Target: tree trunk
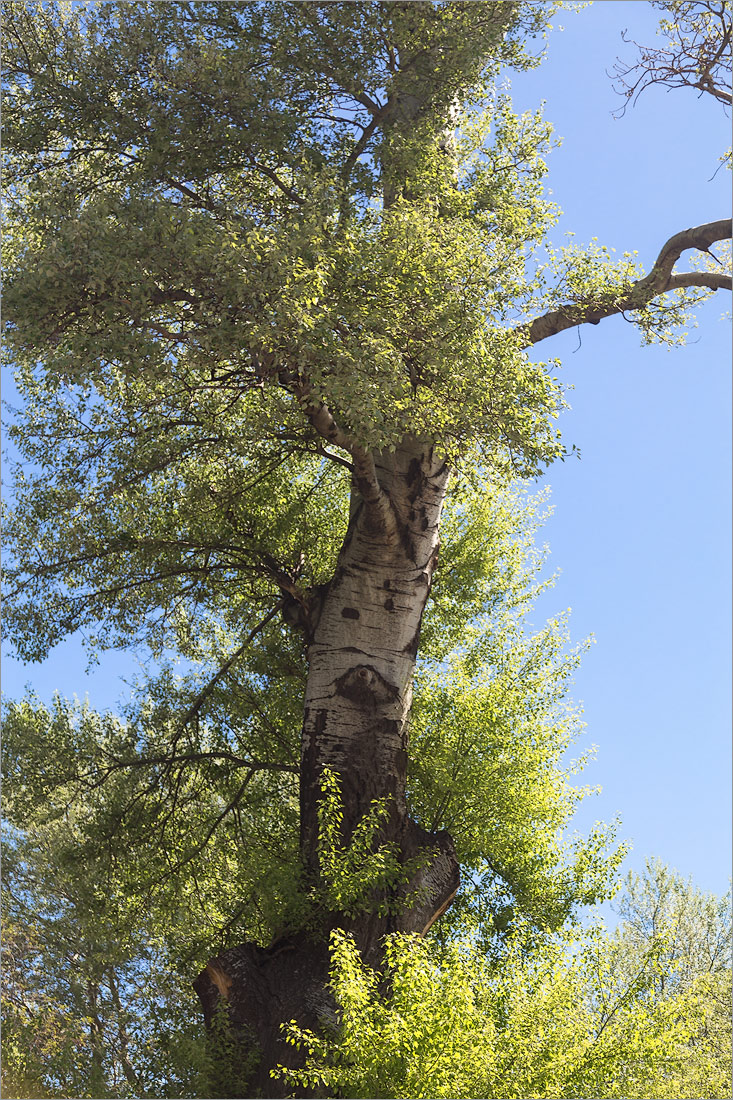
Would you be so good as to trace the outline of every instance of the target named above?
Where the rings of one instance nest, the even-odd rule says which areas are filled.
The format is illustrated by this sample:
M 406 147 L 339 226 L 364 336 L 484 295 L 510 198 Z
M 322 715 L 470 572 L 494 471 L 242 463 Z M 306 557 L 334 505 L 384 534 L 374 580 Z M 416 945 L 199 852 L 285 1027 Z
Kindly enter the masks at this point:
M 87 980 L 87 1001 L 90 1045 L 91 1049 L 91 1065 L 89 1079 L 90 1088 L 92 1092 L 101 1095 L 106 1089 L 104 1069 L 104 1052 L 103 1048 L 104 1036 L 103 1028 L 98 1009 L 99 987 L 95 982 Z
M 389 810 L 377 841 L 396 844 L 403 862 L 423 853 L 411 882 L 396 889 L 388 917 L 373 909 L 353 917 L 331 912 L 316 931 L 301 932 L 264 949 L 250 944 L 235 948 L 210 961 L 195 983 L 209 1027 L 222 1007 L 233 1031 L 249 1037 L 260 1050 L 260 1061 L 249 1081 L 249 1088 L 271 1098 L 286 1095 L 281 1082 L 270 1080 L 269 1071 L 278 1062 L 292 1066 L 299 1055 L 281 1041 L 280 1024 L 293 1018 L 302 1026 L 316 1029 L 334 1017 L 334 1007 L 328 988 L 328 932 L 337 926 L 352 932 L 366 962 L 380 966 L 383 937 L 391 931 L 425 932 L 450 903 L 459 885 L 458 865 L 448 833 L 429 834 L 408 817 L 405 797 L 408 729 L 414 671 L 421 622 L 438 554 L 440 517 L 448 479 L 448 468 L 423 442 L 408 439 L 396 453 L 377 456 L 375 464 L 379 488 L 389 504 L 396 523 L 384 525 L 383 516 L 354 490 L 349 528 L 334 575 L 313 614 L 308 649 L 309 674 L 306 687 L 301 756 L 301 858 L 308 874 L 318 877 L 318 811 L 321 775 L 326 766 L 340 777 L 344 807 L 344 842 L 376 799 L 386 799 Z

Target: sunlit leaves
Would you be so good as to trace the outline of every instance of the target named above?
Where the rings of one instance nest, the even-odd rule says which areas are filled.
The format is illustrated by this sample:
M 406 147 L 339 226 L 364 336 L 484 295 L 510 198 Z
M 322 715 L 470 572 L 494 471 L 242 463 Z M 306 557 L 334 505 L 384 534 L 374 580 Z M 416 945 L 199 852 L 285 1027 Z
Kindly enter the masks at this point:
M 518 931 L 499 965 L 492 966 L 467 937 L 440 951 L 415 937 L 391 937 L 387 949 L 389 992 L 381 994 L 378 976 L 362 963 L 353 941 L 342 933 L 333 933 L 331 982 L 339 1009 L 337 1026 L 320 1037 L 299 1027 L 295 1020 L 283 1027 L 289 1041 L 307 1054 L 303 1070 L 277 1069 L 275 1076 L 344 1096 L 520 1098 L 639 1097 L 690 1097 L 699 1095 L 693 1086 L 704 1080 L 712 1096 L 725 1096 L 715 1072 L 704 1073 L 698 1082 L 685 1081 L 685 1068 L 690 1060 L 688 1045 L 700 1010 L 693 997 L 679 995 L 666 1000 L 649 997 L 650 986 L 659 970 L 659 944 L 651 943 L 637 973 L 629 980 L 619 979 L 613 945 L 600 929 L 592 929 L 581 941 L 563 936 L 532 948 Z

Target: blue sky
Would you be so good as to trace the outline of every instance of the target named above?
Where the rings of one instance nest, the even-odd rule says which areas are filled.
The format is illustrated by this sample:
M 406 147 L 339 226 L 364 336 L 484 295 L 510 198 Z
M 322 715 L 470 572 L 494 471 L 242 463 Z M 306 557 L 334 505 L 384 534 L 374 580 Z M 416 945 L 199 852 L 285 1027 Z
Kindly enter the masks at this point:
M 572 330 L 542 345 L 542 353 L 560 356 L 571 408 L 562 425 L 567 444 L 577 443 L 583 458 L 553 467 L 548 473 L 555 513 L 544 530 L 561 577 L 537 612 L 571 607 L 573 636 L 597 639 L 576 679 L 575 696 L 584 701 L 589 741 L 598 746 L 597 759 L 585 775 L 604 790 L 578 814 L 578 826 L 621 813 L 622 835 L 634 843 L 629 865 L 639 871 L 650 854 L 660 857 L 706 890 L 725 891 L 731 867 L 730 667 L 731 397 L 729 300 L 721 292 L 698 313 L 698 325 L 684 349 L 641 348 L 639 333 L 620 316 L 580 331 Z M 560 13 L 564 31 L 550 36 L 547 61 L 536 71 L 513 78 L 514 103 L 527 109 L 541 99 L 564 144 L 550 157 L 550 187 L 565 213 L 559 228 L 623 251 L 637 249 L 647 270 L 665 241 L 679 230 L 729 215 L 730 176 L 717 159 L 729 144 L 730 122 L 719 103 L 688 90 L 648 89 L 620 120 L 611 114 L 619 104 L 608 77 L 617 56 L 633 58 L 633 48 L 622 43 L 621 30 L 645 45 L 654 42 L 657 13 L 648 3 L 601 0 L 577 14 Z
M 586 781 L 604 787 L 578 814 L 577 827 L 621 814 L 621 835 L 634 843 L 628 866 L 641 870 L 646 856 L 659 856 L 706 890 L 725 891 L 731 862 L 730 791 L 730 407 L 730 342 L 726 295 L 719 293 L 699 314 L 699 326 L 684 349 L 641 348 L 639 333 L 621 318 L 565 333 L 542 345 L 542 357 L 559 355 L 572 409 L 562 422 L 566 443 L 579 446 L 583 458 L 556 465 L 547 475 L 555 511 L 544 531 L 561 578 L 537 608 L 535 622 L 570 606 L 574 638 L 594 634 L 596 641 L 576 679 L 575 697 L 584 700 L 588 742 L 598 745 L 597 761 L 586 771 Z M 687 227 L 728 215 L 730 178 L 717 159 L 728 143 L 729 122 L 720 105 L 689 90 L 650 89 L 621 120 L 611 114 L 620 105 L 607 74 L 618 55 L 630 58 L 634 49 L 620 41 L 623 28 L 644 44 L 654 40 L 656 12 L 637 0 L 601 0 L 579 13 L 560 13 L 542 68 L 512 80 L 516 105 L 534 109 L 541 99 L 564 144 L 550 158 L 549 187 L 565 213 L 555 239 L 572 230 L 578 243 L 594 238 L 619 251 L 636 249 L 648 268 L 668 236 Z M 17 696 L 27 682 L 43 697 L 89 693 L 93 706 L 112 708 L 138 670 L 134 655 L 108 652 L 88 673 L 81 645 L 74 639 L 56 648 L 43 665 L 26 666 L 6 657 L 3 690 Z

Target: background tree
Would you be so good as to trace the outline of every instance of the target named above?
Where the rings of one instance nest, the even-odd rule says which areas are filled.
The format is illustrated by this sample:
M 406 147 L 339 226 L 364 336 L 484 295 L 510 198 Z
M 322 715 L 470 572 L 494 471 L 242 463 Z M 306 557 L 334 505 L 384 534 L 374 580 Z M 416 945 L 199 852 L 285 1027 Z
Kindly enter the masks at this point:
M 125 895 L 107 860 L 91 858 L 85 836 L 90 824 L 80 821 L 64 819 L 27 822 L 23 833 L 6 840 L 3 905 L 3 1094 L 16 1097 L 72 1096 L 77 1097 L 182 1096 L 206 1095 L 217 1076 L 192 1013 L 194 994 L 183 968 L 174 969 L 168 945 L 177 939 L 171 912 L 165 925 L 158 925 L 137 898 Z
M 654 979 L 654 997 L 665 1001 L 684 996 L 693 1007 L 693 1025 L 684 1058 L 678 1070 L 675 1086 L 682 1096 L 703 1096 L 708 1090 L 723 1096 L 730 1088 L 731 1038 L 731 898 L 701 893 L 692 883 L 656 860 L 648 860 L 644 875 L 628 875 L 624 892 L 614 906 L 621 919 L 612 949 L 615 956 L 614 969 L 620 974 L 630 974 L 654 950 L 660 963 Z
M 532 475 L 563 452 L 554 421 L 563 398 L 551 367 L 530 362 L 525 348 L 571 326 L 632 310 L 648 337 L 667 337 L 690 303 L 731 281 L 718 270 L 674 271 L 683 250 L 710 250 L 730 229 L 716 221 L 672 236 L 646 276 L 627 257 L 614 264 L 598 249 L 542 253 L 554 212 L 540 191 L 549 131 L 538 116 L 517 118 L 492 83 L 501 65 L 531 65 L 522 43 L 540 32 L 553 8 L 518 4 L 157 4 L 54 7 L 10 3 L 6 9 L 11 222 L 7 243 L 9 341 L 26 405 L 15 436 L 29 466 L 19 470 L 9 532 L 18 556 L 10 631 L 24 657 L 38 657 L 69 630 L 88 629 L 92 645 L 147 643 L 158 657 L 170 649 L 209 670 L 195 685 L 158 679 L 138 713 L 89 746 L 89 723 L 62 719 L 54 728 L 73 754 L 74 772 L 57 754 L 33 797 L 72 786 L 105 792 L 99 812 L 110 852 L 156 829 L 160 880 L 215 852 L 220 884 L 249 885 L 233 904 L 248 942 L 212 959 L 197 985 L 210 1023 L 223 1003 L 235 1027 L 253 1034 L 263 1056 L 253 1082 L 270 1089 L 269 1069 L 284 1057 L 278 1025 L 294 1015 L 307 1028 L 330 1014 L 328 934 L 335 927 L 352 933 L 367 965 L 380 966 L 384 933 L 426 931 L 457 893 L 459 858 L 472 873 L 482 860 L 504 895 L 494 916 L 523 907 L 538 921 L 541 882 L 570 799 L 552 769 L 553 794 L 544 807 L 538 859 L 515 840 L 509 805 L 496 803 L 505 826 L 486 830 L 474 811 L 470 841 L 440 826 L 461 819 L 450 780 L 459 778 L 463 731 L 455 728 L 448 768 L 436 729 L 452 708 L 427 676 L 422 731 L 437 755 L 435 770 L 408 766 L 408 731 L 421 626 L 436 565 L 441 517 L 453 469 L 454 489 L 482 473 L 500 488 L 515 474 Z M 552 894 L 545 918 L 555 924 L 579 901 L 603 892 L 591 871 L 600 841 L 593 837 Z M 468 718 L 481 661 L 532 678 L 520 644 L 509 656 L 487 640 L 453 661 Z M 220 827 L 278 850 L 282 872 L 275 888 L 253 884 L 252 861 L 222 843 Z M 342 874 L 359 852 L 368 860 L 374 896 L 354 910 L 326 872 L 337 854 Z M 277 930 L 252 900 L 274 889 L 290 900 Z M 500 760 L 507 704 L 488 693 L 494 751 Z M 529 751 L 527 776 L 541 769 Z

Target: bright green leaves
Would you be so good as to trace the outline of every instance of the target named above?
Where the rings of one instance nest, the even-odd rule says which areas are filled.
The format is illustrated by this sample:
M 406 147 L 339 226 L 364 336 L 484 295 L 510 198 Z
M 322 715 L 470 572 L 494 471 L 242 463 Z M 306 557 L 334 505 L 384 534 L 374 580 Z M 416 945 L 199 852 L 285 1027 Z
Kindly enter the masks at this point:
M 541 277 L 553 285 L 551 291 L 548 286 L 544 300 L 550 304 L 575 303 L 582 306 L 601 309 L 615 306 L 628 292 L 628 287 L 643 275 L 643 271 L 635 258 L 636 254 L 625 253 L 620 259 L 613 259 L 612 250 L 598 244 L 594 238 L 586 247 L 572 243 L 557 249 L 548 246 L 548 262 L 540 272 Z
M 388 912 L 396 887 L 409 881 L 419 867 L 430 861 L 430 853 L 406 862 L 401 860 L 398 846 L 393 843 L 379 843 L 380 827 L 391 811 L 387 799 L 375 800 L 370 810 L 356 825 L 346 844 L 343 838 L 343 805 L 339 777 L 329 769 L 324 769 L 320 780 L 321 794 L 318 811 L 319 830 L 318 857 L 319 876 L 317 885 L 310 894 L 313 912 L 307 919 L 312 920 L 320 911 L 344 913 L 348 917 L 355 917 L 359 912 L 374 908 L 381 914 Z
M 389 812 L 385 799 L 375 801 L 371 809 L 357 824 L 347 844 L 343 842 L 343 806 L 339 777 L 329 769 L 324 769 L 320 780 L 321 796 L 318 809 L 319 834 L 318 853 L 319 881 L 323 907 L 352 916 L 369 905 L 370 896 L 374 891 L 391 885 L 401 870 L 396 846 L 388 844 L 374 845 L 380 828 Z
M 715 1098 L 727 1095 L 713 1070 L 696 1079 L 685 1072 L 694 1060 L 689 1045 L 701 1015 L 693 997 L 656 998 L 649 993 L 659 969 L 659 943 L 650 944 L 637 972 L 629 978 L 619 972 L 614 944 L 600 929 L 593 929 L 580 941 L 565 936 L 533 946 L 520 932 L 513 937 L 500 964 L 491 966 L 467 936 L 442 951 L 415 937 L 391 936 L 385 953 L 390 991 L 382 993 L 379 976 L 364 965 L 352 940 L 341 932 L 332 933 L 331 983 L 338 1006 L 338 1025 L 321 1037 L 302 1029 L 294 1021 L 283 1027 L 288 1041 L 307 1053 L 303 1070 L 277 1069 L 275 1076 L 344 1097 L 389 1096 L 400 1098 L 459 1096 L 469 1098 L 691 1097 L 703 1094 L 695 1089 L 704 1082 Z
M 480 1091 L 486 1077 L 482 1056 L 490 1048 L 493 1028 L 481 1011 L 475 995 L 476 970 L 471 981 L 459 952 L 448 953 L 439 964 L 425 944 L 416 937 L 394 935 L 387 942 L 385 955 L 391 989 L 386 999 L 379 994 L 380 977 L 364 965 L 351 939 L 342 933 L 333 932 L 331 983 L 338 1007 L 339 1025 L 337 1034 L 320 1037 L 300 1029 L 294 1021 L 284 1027 L 288 1041 L 308 1053 L 304 1070 L 289 1071 L 280 1066 L 278 1076 L 343 1096 L 441 1097 L 491 1095 Z
M 480 483 L 473 487 L 458 484 L 444 516 L 445 545 L 424 624 L 422 654 L 415 680 L 408 790 L 411 811 L 426 829 L 449 829 L 463 868 L 464 888 L 443 923 L 457 919 L 463 908 L 482 911 L 489 922 L 523 914 L 541 926 L 558 926 L 576 907 L 613 894 L 615 871 L 625 852 L 614 844 L 614 830 L 599 826 L 589 837 L 570 840 L 565 833 L 580 800 L 593 791 L 574 782 L 591 754 L 586 752 L 573 762 L 568 754 L 584 730 L 579 710 L 568 699 L 573 676 L 584 648 L 568 645 L 566 615 L 533 630 L 525 621 L 534 600 L 553 580 L 541 577 L 545 555 L 537 544 L 544 500 Z

